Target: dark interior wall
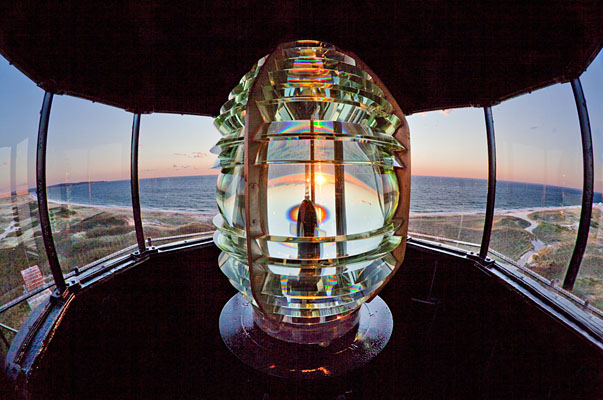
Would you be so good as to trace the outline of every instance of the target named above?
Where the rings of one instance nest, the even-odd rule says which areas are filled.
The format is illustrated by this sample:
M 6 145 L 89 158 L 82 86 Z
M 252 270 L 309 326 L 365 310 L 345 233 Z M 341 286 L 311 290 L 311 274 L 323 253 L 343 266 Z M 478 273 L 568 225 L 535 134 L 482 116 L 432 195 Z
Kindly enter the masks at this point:
M 416 361 L 411 382 L 432 394 L 425 398 L 506 398 L 529 399 L 556 398 L 600 398 L 600 389 L 603 382 L 603 356 L 599 350 L 536 306 L 533 302 L 470 261 L 441 255 L 435 252 L 410 250 L 404 264 L 405 268 L 396 277 L 397 284 L 384 289 L 383 296 L 392 307 L 392 297 L 402 300 L 398 309 L 391 308 L 394 315 L 399 314 L 407 326 L 410 338 L 411 360 Z M 412 299 L 423 300 L 431 298 L 435 307 Z M 427 293 L 435 271 L 431 296 Z
M 30 375 L 29 389 L 33 398 L 161 398 L 248 398 L 252 399 L 301 398 L 384 398 L 409 399 L 430 398 L 522 398 L 596 398 L 603 381 L 600 368 L 603 356 L 594 346 L 540 310 L 532 303 L 465 258 L 409 246 L 404 265 L 381 294 L 394 315 L 394 333 L 384 352 L 364 368 L 342 377 L 315 382 L 289 382 L 259 374 L 240 363 L 223 345 L 218 330 L 218 318 L 222 307 L 235 292 L 216 266 L 217 250 L 211 245 L 201 249 L 157 256 L 99 285 L 81 291 L 71 304 L 36 368 Z
M 130 1 L 126 3 L 62 0 L 45 2 L 12 2 L 0 12 L 0 53 L 44 89 L 73 95 L 139 112 L 165 112 L 216 115 L 231 89 L 259 58 L 271 52 L 279 43 L 301 39 L 325 40 L 355 53 L 385 82 L 405 113 L 478 105 L 489 105 L 521 93 L 579 76 L 601 48 L 603 5 L 594 0 L 559 0 L 515 2 L 466 0 L 462 2 L 429 0 L 400 2 L 388 1 L 263 1 L 205 2 L 182 0 L 176 5 L 167 1 Z

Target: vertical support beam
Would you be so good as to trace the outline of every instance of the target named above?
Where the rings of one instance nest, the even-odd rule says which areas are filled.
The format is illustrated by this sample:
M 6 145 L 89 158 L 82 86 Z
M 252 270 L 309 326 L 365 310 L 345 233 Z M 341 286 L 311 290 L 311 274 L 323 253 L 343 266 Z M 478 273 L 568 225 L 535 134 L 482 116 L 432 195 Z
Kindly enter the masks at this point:
M 11 201 L 15 202 L 15 198 L 17 195 L 17 188 L 16 190 L 17 184 L 16 172 L 17 166 L 16 160 L 17 154 L 17 143 L 11 143 L 10 162 L 10 187 Z
M 40 117 L 38 133 L 37 164 L 37 174 L 36 185 L 38 209 L 43 240 L 49 264 L 56 285 L 61 294 L 66 289 L 66 285 L 64 277 L 62 273 L 53 238 L 49 215 L 47 200 L 46 181 L 46 161 L 47 139 L 49 120 L 53 96 L 53 93 L 46 91 L 44 97 Z
M 139 137 L 141 114 L 136 112 L 133 116 L 131 148 L 131 164 L 130 169 L 131 193 L 133 213 L 133 217 L 135 228 L 136 236 L 139 252 L 142 254 L 146 249 L 142 224 L 139 187 L 138 164 L 139 141 Z
M 345 197 L 345 175 L 344 166 L 341 161 L 344 157 L 343 143 L 339 140 L 334 141 L 334 155 L 335 163 L 334 167 L 335 179 L 335 208 L 336 230 L 336 235 L 345 235 L 347 231 L 346 208 Z M 337 257 L 342 257 L 347 256 L 347 242 L 337 242 L 336 245 L 337 253 Z
M 488 154 L 488 185 L 486 209 L 482 239 L 479 256 L 482 260 L 487 257 L 490 241 L 492 229 L 495 204 L 496 180 L 496 154 L 495 137 L 492 110 L 490 106 L 484 107 L 484 113 L 486 129 Z
M 265 306 L 268 302 L 266 295 L 261 292 L 268 275 L 266 268 L 256 261 L 264 254 L 256 239 L 266 233 L 262 224 L 266 219 L 266 185 L 267 179 L 262 179 L 267 170 L 266 165 L 257 165 L 256 162 L 261 143 L 258 139 L 263 125 L 263 119 L 256 101 L 263 98 L 262 88 L 270 82 L 268 72 L 275 64 L 275 59 L 282 54 L 282 46 L 278 46 L 265 60 L 262 64 L 258 63 L 258 70 L 257 75 L 249 91 L 245 116 L 244 139 L 245 215 L 245 225 L 250 285 L 252 294 L 263 316 L 277 323 L 281 322 L 283 316 L 275 313 L 269 313 L 265 311 Z
M 19 212 L 19 207 L 17 199 L 17 177 L 16 179 L 17 164 L 16 160 L 17 156 L 17 143 L 12 143 L 11 147 L 10 162 L 10 184 L 11 204 L 12 210 L 13 220 L 18 228 L 21 228 L 21 224 Z M 24 245 L 24 240 L 22 235 L 18 235 L 17 240 L 19 245 L 23 245 L 23 250 L 25 254 L 27 261 L 29 267 L 29 260 L 27 256 L 27 252 Z
M 16 222 L 17 227 L 21 228 L 21 223 L 19 213 L 19 207 L 17 199 L 17 177 L 16 179 L 17 164 L 16 160 L 17 156 L 17 143 L 11 143 L 10 162 L 10 185 L 11 205 L 12 209 L 13 221 Z M 21 235 L 17 237 L 19 245 L 23 245 L 24 241 L 23 236 Z M 27 253 L 24 246 L 23 248 L 27 258 Z
M 587 244 L 592 213 L 594 174 L 594 168 L 592 139 L 587 107 L 585 98 L 579 78 L 571 80 L 572 88 L 576 104 L 579 119 L 582 143 L 583 159 L 583 188 L 581 214 L 574 250 L 572 254 L 563 284 L 563 288 L 567 290 L 572 290 L 574 285 Z

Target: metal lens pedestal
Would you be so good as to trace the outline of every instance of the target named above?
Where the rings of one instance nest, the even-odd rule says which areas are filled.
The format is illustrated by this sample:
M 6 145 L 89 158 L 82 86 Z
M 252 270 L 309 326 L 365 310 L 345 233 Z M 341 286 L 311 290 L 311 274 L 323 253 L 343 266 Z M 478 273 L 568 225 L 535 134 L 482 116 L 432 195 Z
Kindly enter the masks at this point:
M 384 349 L 391 336 L 393 328 L 393 318 L 388 306 L 378 295 L 369 303 L 364 303 L 358 311 L 358 323 L 344 335 L 327 345 L 311 344 L 299 344 L 277 339 L 263 331 L 254 320 L 254 308 L 240 293 L 232 297 L 225 305 L 220 315 L 219 328 L 223 341 L 232 353 L 250 367 L 274 376 L 297 380 L 326 378 L 344 374 L 349 371 L 364 366 Z

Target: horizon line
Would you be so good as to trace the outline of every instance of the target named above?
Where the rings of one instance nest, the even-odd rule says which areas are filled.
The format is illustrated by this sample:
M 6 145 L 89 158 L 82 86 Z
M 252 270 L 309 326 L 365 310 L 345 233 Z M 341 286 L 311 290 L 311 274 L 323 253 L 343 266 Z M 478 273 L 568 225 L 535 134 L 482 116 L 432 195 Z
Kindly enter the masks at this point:
M 550 184 L 539 182 L 513 181 L 514 180 L 497 179 L 496 182 L 504 182 L 524 184 L 540 185 L 548 187 L 554 187 L 578 190 L 582 191 L 584 187 L 562 186 L 555 184 Z M 118 179 L 114 180 L 99 180 L 89 181 L 67 182 L 63 182 L 50 185 L 46 187 L 54 187 L 64 185 L 74 185 L 109 182 L 127 182 L 131 179 Z M 464 177 L 460 176 L 427 175 L 421 175 L 419 174 L 415 175 L 411 174 L 411 177 L 425 177 L 442 178 L 463 179 L 484 181 L 487 182 L 487 178 Z M 219 173 L 213 174 L 186 175 L 172 176 L 163 176 L 140 178 L 139 181 L 151 179 L 188 178 L 206 176 L 217 176 Z M 31 187 L 27 189 L 16 190 L 19 192 L 27 191 L 28 192 L 35 191 L 37 187 Z M 7 192 L 0 194 L 0 197 L 5 197 L 10 195 L 12 191 L 7 191 Z M 593 190 L 594 193 L 603 193 L 603 191 L 599 192 Z

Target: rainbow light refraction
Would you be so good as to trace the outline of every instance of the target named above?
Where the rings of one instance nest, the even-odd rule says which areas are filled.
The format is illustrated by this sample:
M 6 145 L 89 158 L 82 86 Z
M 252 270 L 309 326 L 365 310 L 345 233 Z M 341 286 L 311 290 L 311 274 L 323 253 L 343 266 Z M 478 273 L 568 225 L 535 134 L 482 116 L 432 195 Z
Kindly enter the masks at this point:
M 300 206 L 299 205 L 291 207 L 287 213 L 288 219 L 290 222 L 297 223 L 298 221 L 298 215 Z M 315 205 L 318 222 L 319 224 L 326 220 L 328 218 L 328 214 L 327 210 L 319 205 Z

